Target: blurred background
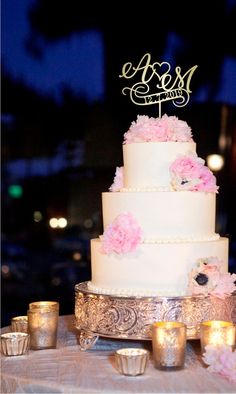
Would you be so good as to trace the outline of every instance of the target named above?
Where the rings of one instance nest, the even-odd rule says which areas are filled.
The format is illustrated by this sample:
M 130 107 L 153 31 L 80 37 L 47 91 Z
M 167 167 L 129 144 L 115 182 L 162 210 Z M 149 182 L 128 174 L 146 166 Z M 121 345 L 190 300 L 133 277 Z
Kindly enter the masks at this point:
M 109 2 L 106 6 L 101 2 L 87 2 L 51 0 L 1 0 L 1 59 L 2 103 L 1 108 L 2 152 L 1 181 L 2 190 L 1 251 L 1 300 L 2 308 L 1 326 L 9 325 L 12 316 L 26 314 L 29 302 L 40 300 L 56 300 L 60 302 L 60 314 L 72 314 L 74 310 L 74 284 L 90 279 L 90 239 L 102 233 L 101 206 L 101 193 L 108 190 L 113 181 L 116 166 L 122 166 L 122 147 L 123 135 L 139 114 L 158 116 L 157 106 L 138 107 L 122 94 L 122 88 L 127 85 L 127 81 L 118 77 L 124 63 L 131 62 L 136 65 L 145 53 L 150 53 L 153 61 L 169 61 L 173 69 L 178 65 L 185 71 L 198 64 L 191 81 L 192 94 L 188 105 L 182 108 L 176 108 L 169 102 L 162 104 L 162 112 L 186 121 L 191 127 L 199 156 L 205 159 L 217 178 L 218 186 L 216 231 L 230 238 L 229 271 L 236 272 L 236 90 L 236 0 L 211 2 L 191 0 L 191 11 L 188 1 L 151 2 L 144 5 L 130 2 L 130 12 L 122 2 Z

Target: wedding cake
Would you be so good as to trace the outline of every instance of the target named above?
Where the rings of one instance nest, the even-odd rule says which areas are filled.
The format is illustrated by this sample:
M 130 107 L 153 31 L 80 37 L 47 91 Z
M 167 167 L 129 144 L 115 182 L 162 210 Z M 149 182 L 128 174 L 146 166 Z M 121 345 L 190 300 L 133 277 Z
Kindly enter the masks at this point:
M 123 148 L 123 166 L 116 168 L 114 179 L 109 191 L 102 193 L 102 208 L 104 232 L 99 238 L 91 240 L 91 264 L 92 276 L 88 284 L 88 290 L 101 294 L 108 294 L 120 296 L 179 296 L 201 294 L 225 295 L 234 292 L 236 275 L 228 273 L 228 238 L 222 237 L 215 232 L 216 220 L 216 198 L 218 191 L 215 177 L 202 159 L 198 157 L 191 130 L 187 123 L 174 116 L 164 115 L 158 119 L 143 115 L 139 115 L 124 135 Z

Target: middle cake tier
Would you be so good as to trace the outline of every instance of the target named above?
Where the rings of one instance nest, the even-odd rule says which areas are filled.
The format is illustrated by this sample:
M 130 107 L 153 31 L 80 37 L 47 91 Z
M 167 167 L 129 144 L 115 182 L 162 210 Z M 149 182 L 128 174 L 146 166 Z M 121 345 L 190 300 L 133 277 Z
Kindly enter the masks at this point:
M 111 224 L 118 215 L 127 212 L 133 215 L 142 229 L 143 241 L 152 243 L 174 241 L 176 242 L 185 240 L 202 241 L 215 240 L 219 238 L 219 235 L 215 233 L 216 197 L 215 193 L 196 192 L 184 191 L 178 192 L 172 191 L 170 192 L 106 192 L 102 193 L 102 204 L 103 222 L 104 230 Z

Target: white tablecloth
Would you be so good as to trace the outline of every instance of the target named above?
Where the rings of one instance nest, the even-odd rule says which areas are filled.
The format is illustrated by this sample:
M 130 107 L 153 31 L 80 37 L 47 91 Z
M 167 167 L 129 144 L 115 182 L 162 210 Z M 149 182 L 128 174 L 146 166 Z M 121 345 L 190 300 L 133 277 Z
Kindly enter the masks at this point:
M 11 357 L 1 357 L 1 393 L 77 393 L 84 393 L 88 394 L 99 393 L 216 393 L 236 393 L 236 385 L 217 375 L 208 372 L 201 359 L 199 341 L 188 341 L 187 346 L 185 369 L 177 371 L 160 371 L 154 368 L 152 357 L 151 341 L 130 341 L 100 338 L 92 349 L 81 352 L 78 340 L 78 332 L 74 326 L 74 316 L 60 316 L 59 321 L 57 348 L 48 350 L 29 351 L 28 355 Z M 115 367 L 114 353 L 116 349 L 129 346 L 149 348 L 151 357 L 144 375 L 133 377 L 124 376 L 119 374 Z M 10 327 L 5 327 L 2 332 L 10 331 Z

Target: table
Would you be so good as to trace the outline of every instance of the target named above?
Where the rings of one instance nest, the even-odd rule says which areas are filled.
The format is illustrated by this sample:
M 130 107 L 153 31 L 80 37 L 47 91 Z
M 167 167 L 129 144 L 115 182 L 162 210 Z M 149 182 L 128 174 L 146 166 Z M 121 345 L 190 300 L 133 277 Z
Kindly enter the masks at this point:
M 1 393 L 63 393 L 67 394 L 74 393 L 92 394 L 97 393 L 189 393 L 236 393 L 236 385 L 217 375 L 208 372 L 201 359 L 200 350 L 200 344 L 198 340 L 187 341 L 187 346 L 185 368 L 178 371 L 160 371 L 153 367 L 151 341 L 139 341 L 99 338 L 93 348 L 82 352 L 79 345 L 79 334 L 74 325 L 74 315 L 59 316 L 57 348 L 45 350 L 29 351 L 28 355 L 11 357 L 1 357 Z M 150 349 L 150 359 L 144 375 L 133 377 L 124 376 L 119 374 L 115 367 L 115 360 L 114 353 L 117 349 L 130 346 Z M 10 331 L 10 327 L 3 327 L 2 332 Z

